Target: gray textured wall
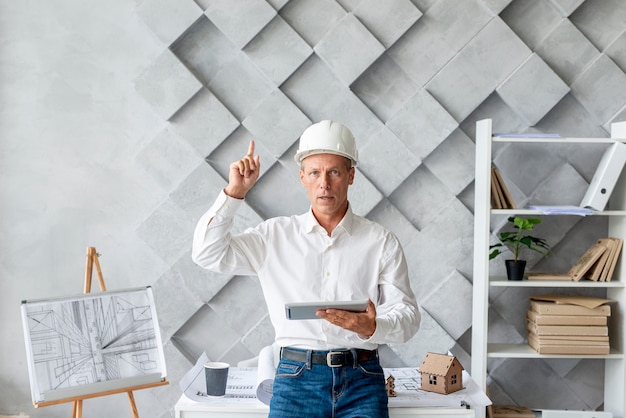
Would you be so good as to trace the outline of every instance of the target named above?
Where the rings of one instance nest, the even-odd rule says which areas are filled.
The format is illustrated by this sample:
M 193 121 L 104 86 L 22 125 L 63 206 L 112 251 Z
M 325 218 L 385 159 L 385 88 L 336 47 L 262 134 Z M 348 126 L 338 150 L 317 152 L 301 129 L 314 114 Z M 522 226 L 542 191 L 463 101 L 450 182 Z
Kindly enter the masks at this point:
M 252 277 L 224 277 L 194 267 L 189 256 L 192 227 L 225 183 L 228 163 L 242 154 L 250 137 L 256 138 L 264 172 L 237 219 L 238 230 L 271 216 L 301 212 L 309 207 L 292 158 L 299 134 L 310 122 L 332 117 L 349 125 L 358 139 L 362 160 L 350 197 L 356 211 L 389 227 L 400 237 L 408 257 L 413 285 L 423 311 L 423 328 L 408 344 L 390 347 L 407 364 L 416 365 L 427 351 L 452 351 L 468 369 L 470 364 L 473 207 L 474 126 L 476 119 L 494 118 L 494 131 L 549 131 L 571 136 L 607 136 L 611 121 L 626 120 L 626 3 L 622 0 L 195 0 L 113 0 L 108 2 L 7 0 L 0 3 L 0 414 L 26 413 L 38 417 L 68 416 L 70 404 L 32 409 L 19 309 L 21 299 L 81 293 L 87 245 L 97 247 L 108 289 L 152 285 L 155 290 L 171 386 L 135 392 L 141 416 L 170 417 L 179 394 L 178 381 L 201 352 L 233 363 L 253 356 L 273 338 L 258 282 Z M 491 392 L 498 403 L 516 403 L 547 408 L 594 409 L 602 406 L 602 375 L 594 361 L 537 361 L 510 360 L 490 363 Z M 567 145 L 558 156 L 528 147 L 498 147 L 496 159 L 518 203 L 579 203 L 602 150 L 584 151 Z M 541 268 L 567 268 L 573 255 L 607 227 L 601 220 L 568 218 L 546 226 L 557 255 L 552 261 L 534 260 Z M 492 293 L 493 340 L 522 341 L 526 292 L 503 290 Z M 124 394 L 85 401 L 85 416 L 125 416 L 131 414 Z

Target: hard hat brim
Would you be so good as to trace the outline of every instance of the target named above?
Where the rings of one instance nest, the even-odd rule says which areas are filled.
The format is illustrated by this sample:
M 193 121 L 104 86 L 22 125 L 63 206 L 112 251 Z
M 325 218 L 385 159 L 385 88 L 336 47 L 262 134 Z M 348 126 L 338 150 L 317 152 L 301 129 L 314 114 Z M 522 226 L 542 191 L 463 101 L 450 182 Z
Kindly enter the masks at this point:
M 358 161 L 354 160 L 349 154 L 338 151 L 323 149 L 315 149 L 311 150 L 298 151 L 294 156 L 294 160 L 299 164 L 306 158 L 313 155 L 326 154 L 330 154 L 342 156 L 350 160 L 352 167 L 356 167 L 358 165 Z

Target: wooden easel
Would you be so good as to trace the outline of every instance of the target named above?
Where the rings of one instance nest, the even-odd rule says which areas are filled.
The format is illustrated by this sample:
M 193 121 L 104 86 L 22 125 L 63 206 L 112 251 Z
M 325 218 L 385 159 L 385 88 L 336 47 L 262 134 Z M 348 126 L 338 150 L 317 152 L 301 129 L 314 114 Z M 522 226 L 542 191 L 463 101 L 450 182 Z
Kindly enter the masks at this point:
M 132 413 L 134 418 L 139 418 L 134 396 L 133 391 L 148 388 L 165 385 L 169 384 L 168 380 L 164 379 L 158 382 L 125 388 L 118 389 L 92 394 L 46 402 L 38 403 L 34 404 L 35 408 L 69 402 L 73 402 L 72 418 L 82 418 L 82 401 L 86 399 L 104 396 L 126 392 L 128 396 Z M 104 292 L 106 288 L 98 257 L 99 257 L 95 247 L 87 247 L 86 256 L 86 266 L 84 282 L 84 294 L 91 293 L 93 269 L 94 265 L 97 271 L 100 290 Z

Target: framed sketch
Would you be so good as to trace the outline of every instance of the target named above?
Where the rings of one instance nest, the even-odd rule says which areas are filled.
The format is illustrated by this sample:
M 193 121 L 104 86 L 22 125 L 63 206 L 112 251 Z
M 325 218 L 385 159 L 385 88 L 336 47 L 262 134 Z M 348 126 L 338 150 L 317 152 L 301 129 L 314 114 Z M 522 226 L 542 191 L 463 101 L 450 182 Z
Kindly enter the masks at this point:
M 22 302 L 21 309 L 33 403 L 37 404 L 155 383 L 166 379 L 166 371 L 161 338 L 152 291 L 150 287 L 112 291 L 52 299 L 28 300 Z

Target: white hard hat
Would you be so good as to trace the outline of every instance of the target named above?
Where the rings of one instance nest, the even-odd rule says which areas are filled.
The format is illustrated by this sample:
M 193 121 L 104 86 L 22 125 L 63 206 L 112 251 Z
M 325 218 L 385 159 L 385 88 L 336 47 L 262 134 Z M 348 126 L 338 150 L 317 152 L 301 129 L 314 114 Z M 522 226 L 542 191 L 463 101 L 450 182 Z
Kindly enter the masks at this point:
M 339 122 L 324 120 L 312 125 L 304 131 L 300 138 L 299 146 L 294 158 L 297 163 L 301 163 L 303 159 L 311 155 L 326 153 L 340 155 L 350 159 L 354 168 L 358 163 L 358 153 L 354 137 L 348 128 Z

